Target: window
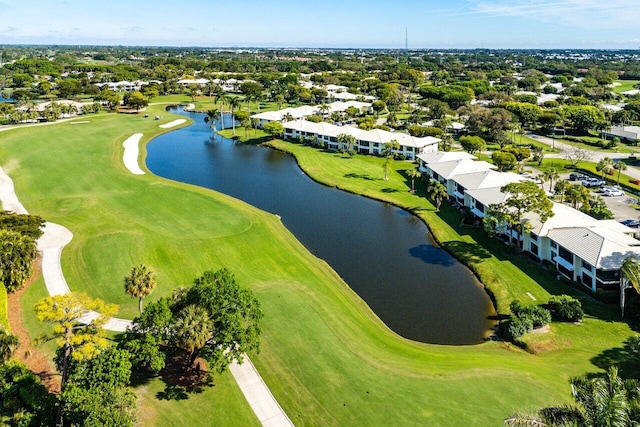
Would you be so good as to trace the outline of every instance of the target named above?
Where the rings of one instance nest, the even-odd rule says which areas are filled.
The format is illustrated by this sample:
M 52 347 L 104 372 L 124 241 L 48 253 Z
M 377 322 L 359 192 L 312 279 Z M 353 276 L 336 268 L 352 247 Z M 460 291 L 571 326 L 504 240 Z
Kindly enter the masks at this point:
M 532 232 L 531 231 L 530 236 L 531 240 L 536 241 L 538 241 L 538 235 Z
M 485 206 L 481 203 L 477 201 L 475 201 L 475 206 L 476 210 L 482 213 L 486 212 L 485 211 Z
M 582 261 L 582 265 L 583 269 L 589 271 L 590 273 L 593 269 L 593 266 L 585 261 L 583 259 Z
M 559 256 L 569 263 L 573 264 L 573 254 L 562 246 L 560 246 L 559 249 Z
M 458 193 L 463 194 L 464 194 L 465 190 L 465 189 L 462 185 L 458 184 L 456 184 L 456 189 Z
M 550 244 L 551 248 L 556 249 L 558 248 L 558 246 L 556 242 L 555 241 L 551 241 Z
M 370 145 L 369 141 L 358 141 L 360 146 L 367 147 L 371 146 Z

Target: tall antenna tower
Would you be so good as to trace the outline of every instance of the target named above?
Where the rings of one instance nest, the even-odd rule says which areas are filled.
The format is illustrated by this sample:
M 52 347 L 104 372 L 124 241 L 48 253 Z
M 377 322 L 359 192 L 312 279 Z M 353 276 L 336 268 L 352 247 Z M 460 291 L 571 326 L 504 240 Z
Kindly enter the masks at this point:
M 409 28 L 405 27 L 405 51 L 408 52 L 408 29 Z

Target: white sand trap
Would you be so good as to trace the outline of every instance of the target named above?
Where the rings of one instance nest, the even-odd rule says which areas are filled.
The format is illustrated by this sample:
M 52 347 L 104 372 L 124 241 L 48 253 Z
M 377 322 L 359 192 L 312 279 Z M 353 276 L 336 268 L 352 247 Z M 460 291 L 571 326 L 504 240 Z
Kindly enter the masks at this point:
M 187 121 L 185 120 L 187 119 L 178 119 L 173 121 L 159 126 L 161 128 L 170 128 L 181 124 Z
M 0 166 L 0 201 L 2 204 L 2 209 L 5 210 L 15 212 L 21 214 L 27 214 L 27 211 L 17 198 L 14 187 L 12 179 L 7 175 Z
M 136 175 L 141 175 L 146 173 L 139 167 L 138 161 L 139 151 L 139 142 L 143 135 L 142 133 L 136 133 L 127 139 L 123 144 L 124 149 L 123 160 L 125 167 L 132 173 Z

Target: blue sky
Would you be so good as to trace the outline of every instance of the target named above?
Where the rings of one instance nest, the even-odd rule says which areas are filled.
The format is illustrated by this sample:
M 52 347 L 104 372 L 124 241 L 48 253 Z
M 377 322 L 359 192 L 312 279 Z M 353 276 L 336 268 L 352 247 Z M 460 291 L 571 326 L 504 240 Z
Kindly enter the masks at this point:
M 207 0 L 174 1 L 156 0 L 28 0 L 0 0 L 0 44 L 67 44 L 205 46 L 367 47 L 404 48 L 406 27 L 410 48 L 640 48 L 640 0 L 324 0 L 309 1 L 301 0 L 237 0 L 233 1 Z

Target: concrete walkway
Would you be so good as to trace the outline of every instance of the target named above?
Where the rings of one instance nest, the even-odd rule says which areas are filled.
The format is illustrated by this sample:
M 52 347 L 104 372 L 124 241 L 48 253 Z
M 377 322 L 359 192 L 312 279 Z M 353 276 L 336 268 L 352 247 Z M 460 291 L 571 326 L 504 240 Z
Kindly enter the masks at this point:
M 235 361 L 230 367 L 230 371 L 261 424 L 268 427 L 289 427 L 294 425 L 278 403 L 246 354 L 243 363 L 239 364 Z M 63 274 L 61 266 L 61 255 L 63 248 L 73 239 L 73 234 L 66 228 L 57 224 L 46 222 L 44 229 L 44 233 L 37 242 L 38 248 L 42 253 L 42 269 L 45 285 L 50 295 L 61 295 L 71 292 Z M 28 213 L 17 197 L 12 180 L 0 166 L 0 202 L 4 210 L 10 210 L 17 213 L 24 214 Z M 128 319 L 112 318 L 105 324 L 104 328 L 111 331 L 124 332 L 131 323 Z M 90 311 L 80 320 L 84 323 L 89 323 L 98 316 L 98 313 Z M 136 134 L 138 142 L 143 134 Z M 135 174 L 134 169 L 130 171 Z

